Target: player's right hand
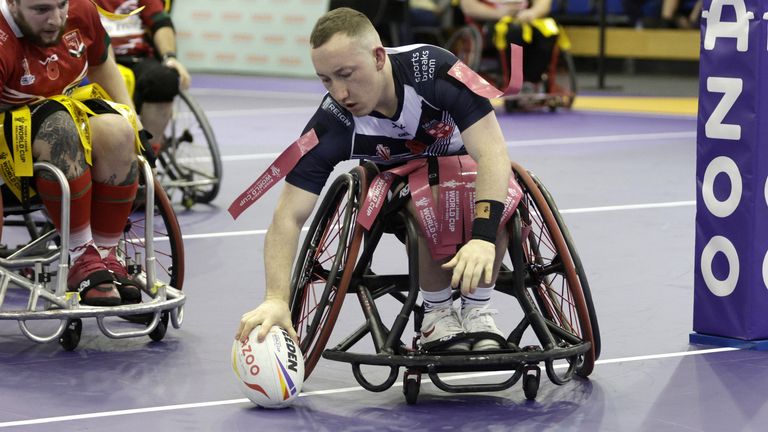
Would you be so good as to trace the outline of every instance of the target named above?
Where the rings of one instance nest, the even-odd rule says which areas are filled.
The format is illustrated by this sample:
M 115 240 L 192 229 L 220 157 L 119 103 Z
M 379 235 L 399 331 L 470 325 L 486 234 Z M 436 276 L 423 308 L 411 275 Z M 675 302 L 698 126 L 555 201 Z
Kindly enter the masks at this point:
M 238 329 L 235 338 L 243 343 L 246 340 L 251 332 L 256 326 L 261 325 L 257 338 L 261 343 L 266 337 L 270 328 L 277 326 L 286 330 L 294 341 L 299 342 L 298 337 L 292 325 L 290 311 L 287 302 L 277 299 L 267 299 L 256 308 L 242 315 Z

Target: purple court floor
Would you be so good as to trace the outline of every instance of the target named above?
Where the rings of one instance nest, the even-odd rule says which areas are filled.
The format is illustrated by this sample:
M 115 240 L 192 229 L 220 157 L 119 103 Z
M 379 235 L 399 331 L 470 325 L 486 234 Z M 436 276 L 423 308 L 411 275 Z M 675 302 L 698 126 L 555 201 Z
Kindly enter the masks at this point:
M 195 75 L 192 94 L 205 109 L 216 134 L 224 161 L 223 186 L 212 206 L 176 207 L 185 240 L 187 301 L 182 329 L 170 329 L 162 343 L 147 338 L 112 340 L 102 335 L 93 320 L 84 321 L 83 338 L 75 352 L 64 352 L 57 343 L 38 345 L 23 336 L 15 322 L 0 321 L 0 430 L 36 431 L 395 431 L 764 431 L 768 422 L 768 353 L 692 345 L 687 341 L 692 325 L 696 117 L 571 111 L 498 115 L 513 158 L 536 173 L 548 187 L 565 217 L 589 278 L 601 329 L 602 354 L 591 377 L 556 386 L 543 376 L 537 400 L 527 402 L 520 385 L 498 393 L 450 394 L 424 381 L 417 406 L 407 405 L 399 385 L 379 394 L 360 389 L 347 364 L 321 360 L 293 408 L 275 411 L 254 408 L 239 393 L 230 364 L 230 349 L 240 315 L 255 306 L 263 297 L 263 239 L 278 192 L 274 189 L 235 222 L 225 209 L 300 132 L 322 96 L 321 85 L 313 80 Z M 361 323 L 358 304 L 350 300 L 343 309 L 337 329 L 352 329 Z M 403 250 L 395 241 L 382 243 L 379 266 L 396 267 Z M 497 320 L 504 330 L 504 302 L 499 300 Z M 455 380 L 479 379 L 459 374 Z M 348 334 L 337 330 L 331 339 Z

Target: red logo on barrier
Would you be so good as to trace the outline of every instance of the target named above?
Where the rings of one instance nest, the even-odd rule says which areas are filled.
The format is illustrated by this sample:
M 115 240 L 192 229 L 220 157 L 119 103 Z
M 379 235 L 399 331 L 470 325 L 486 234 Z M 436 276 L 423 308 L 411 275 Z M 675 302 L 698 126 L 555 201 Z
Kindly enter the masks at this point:
M 225 62 L 230 62 L 230 63 L 236 60 L 236 54 L 232 53 L 227 53 L 221 52 L 223 53 L 217 53 L 214 58 L 218 61 Z
M 215 42 L 221 41 L 223 37 L 221 32 L 204 32 L 202 35 L 204 40 Z
M 202 51 L 186 51 L 185 56 L 187 58 L 191 60 L 201 60 L 205 59 L 207 55 L 206 52 Z
M 222 21 L 228 21 L 233 22 L 240 21 L 242 18 L 242 14 L 239 12 L 224 12 L 221 17 Z
M 268 43 L 269 44 L 280 45 L 284 44 L 286 40 L 285 36 L 278 34 L 269 34 L 264 36 L 264 42 Z
M 300 24 L 304 24 L 306 21 L 306 16 L 302 15 L 287 15 L 283 17 L 283 21 L 287 24 L 293 24 L 295 25 Z
M 297 66 L 301 64 L 302 62 L 300 58 L 298 57 L 282 57 L 278 59 L 278 61 L 281 65 L 290 66 Z
M 251 21 L 259 23 L 267 23 L 272 21 L 273 19 L 273 15 L 269 14 L 255 14 L 251 16 Z
M 249 55 L 245 58 L 247 62 L 253 64 L 264 64 L 268 63 L 269 60 L 267 56 L 263 55 Z
M 196 21 L 210 20 L 212 16 L 212 12 L 203 10 L 199 10 L 197 11 L 193 11 L 191 15 L 193 20 Z
M 232 36 L 232 40 L 236 42 L 249 42 L 253 41 L 254 37 L 254 35 L 250 33 L 234 33 Z

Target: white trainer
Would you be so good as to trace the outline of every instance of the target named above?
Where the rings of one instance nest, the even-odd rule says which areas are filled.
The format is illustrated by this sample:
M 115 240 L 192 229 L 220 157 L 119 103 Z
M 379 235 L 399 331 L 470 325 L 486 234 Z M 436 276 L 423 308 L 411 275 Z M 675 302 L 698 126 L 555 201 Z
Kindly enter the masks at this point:
M 434 347 L 454 351 L 468 351 L 470 344 L 465 340 L 458 341 L 454 343 L 449 343 L 452 339 L 463 336 L 464 330 L 459 320 L 457 312 L 451 307 L 425 312 L 421 328 L 421 345 L 427 350 Z
M 467 306 L 461 310 L 461 321 L 463 329 L 470 336 L 475 333 L 491 333 L 499 335 L 503 340 L 504 334 L 498 329 L 492 316 L 498 312 L 493 309 L 489 309 L 484 306 Z M 472 351 L 478 351 L 495 350 L 500 349 L 500 345 L 497 340 L 490 338 L 477 339 L 472 346 Z

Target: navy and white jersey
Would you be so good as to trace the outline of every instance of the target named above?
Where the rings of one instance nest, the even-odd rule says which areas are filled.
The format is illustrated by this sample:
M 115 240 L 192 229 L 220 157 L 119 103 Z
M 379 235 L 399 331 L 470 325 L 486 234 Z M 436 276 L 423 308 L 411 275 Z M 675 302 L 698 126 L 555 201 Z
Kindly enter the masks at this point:
M 319 140 L 317 146 L 304 156 L 286 178 L 289 183 L 302 189 L 319 195 L 335 165 L 342 161 L 353 159 L 365 159 L 386 168 L 401 164 L 409 160 L 422 157 L 467 154 L 460 133 L 493 110 L 488 99 L 476 94 L 446 72 L 458 61 L 452 53 L 439 47 L 421 44 L 386 49 L 392 66 L 398 105 L 396 113 L 391 119 L 375 111 L 364 117 L 353 117 L 349 111 L 327 94 L 316 112 L 305 128 L 304 133 L 314 128 Z

